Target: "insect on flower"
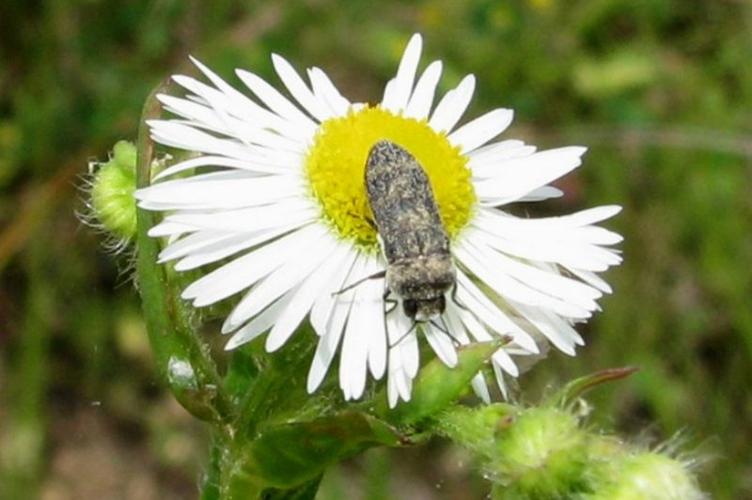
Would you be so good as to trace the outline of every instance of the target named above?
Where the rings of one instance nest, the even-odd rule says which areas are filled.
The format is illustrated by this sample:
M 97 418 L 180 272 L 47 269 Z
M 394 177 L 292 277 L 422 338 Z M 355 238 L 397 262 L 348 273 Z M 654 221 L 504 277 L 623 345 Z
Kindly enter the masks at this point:
M 440 97 L 437 91 L 443 64 L 435 60 L 419 71 L 423 39 L 415 34 L 407 45 L 394 77 L 387 83 L 379 104 L 350 102 L 319 67 L 300 74 L 282 56 L 272 55 L 273 65 L 290 98 L 255 74 L 242 69 L 235 72 L 251 94 L 239 91 L 194 58 L 208 83 L 180 74 L 172 78 L 188 95 L 158 95 L 165 109 L 175 116 L 149 121 L 153 141 L 187 154 L 158 174 L 153 185 L 135 192 L 140 208 L 166 214 L 148 233 L 165 241 L 159 262 L 173 262 L 177 272 L 203 268 L 207 271 L 184 289 L 181 296 L 201 308 L 238 295 L 220 330 L 231 337 L 225 348 L 233 349 L 264 335 L 268 352 L 279 349 L 308 321 L 318 340 L 306 384 L 310 393 L 319 388 L 338 356 L 339 385 L 346 400 L 357 399 L 364 395 L 368 380 L 386 380 L 390 406 L 411 398 L 412 384 L 425 357 L 419 347 L 421 340 L 450 368 L 458 363 L 457 346 L 511 337 L 492 357 L 490 364 L 501 391 L 505 391 L 504 377 L 521 373 L 514 358 L 538 356 L 547 343 L 572 356 L 583 340 L 574 327 L 599 309 L 597 301 L 612 289 L 598 274 L 621 262 L 621 256 L 612 248 L 622 237 L 597 225 L 620 211 L 618 206 L 602 206 L 559 217 L 531 218 L 514 216 L 506 205 L 550 199 L 563 194 L 550 183 L 580 166 L 585 147 L 570 146 L 541 151 L 517 139 L 495 139 L 512 123 L 513 111 L 500 107 L 460 124 L 475 90 L 475 76 L 468 75 Z M 473 381 L 473 388 L 486 401 L 490 397 L 482 372 Z

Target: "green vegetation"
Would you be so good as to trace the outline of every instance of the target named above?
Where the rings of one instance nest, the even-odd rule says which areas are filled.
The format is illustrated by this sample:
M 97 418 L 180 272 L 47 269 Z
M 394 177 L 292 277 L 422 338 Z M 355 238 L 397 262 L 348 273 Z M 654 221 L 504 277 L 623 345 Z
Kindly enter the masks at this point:
M 623 266 L 607 275 L 616 293 L 602 302 L 604 311 L 583 330 L 588 344 L 574 359 L 555 352 L 519 380 L 524 400 L 538 400 L 548 387 L 605 368 L 635 364 L 641 370 L 626 381 L 593 392 L 593 420 L 632 436 L 648 426 L 648 442 L 660 443 L 682 432 L 683 447 L 712 458 L 701 475 L 702 487 L 718 500 L 752 497 L 752 390 L 752 308 L 748 307 L 752 283 L 752 200 L 750 114 L 752 107 L 752 7 L 744 2 L 689 2 L 678 0 L 564 0 L 367 2 L 363 0 L 290 2 L 214 0 L 95 1 L 7 1 L 0 6 L 0 245 L 0 498 L 195 498 L 209 437 L 160 385 L 138 300 L 129 280 L 135 260 L 126 253 L 113 259 L 100 248 L 104 237 L 82 228 L 74 213 L 85 211 L 77 186 L 89 160 L 107 161 L 107 152 L 119 139 L 135 140 L 141 108 L 151 89 L 172 72 L 193 72 L 186 55 L 197 55 L 230 80 L 233 67 L 247 67 L 275 82 L 268 53 L 281 52 L 297 66 L 324 67 L 342 90 L 360 100 L 378 100 L 412 31 L 425 35 L 427 57 L 445 60 L 445 90 L 470 71 L 479 78 L 472 114 L 500 105 L 516 109 L 516 122 L 508 134 L 547 148 L 574 143 L 590 146 L 583 169 L 561 181 L 568 196 L 544 207 L 553 214 L 603 203 L 619 203 L 626 208 L 610 226 L 625 235 Z M 488 487 L 470 472 L 465 452 L 438 442 L 419 449 L 377 450 L 326 475 L 319 498 L 346 498 L 356 487 L 367 498 L 482 498 Z

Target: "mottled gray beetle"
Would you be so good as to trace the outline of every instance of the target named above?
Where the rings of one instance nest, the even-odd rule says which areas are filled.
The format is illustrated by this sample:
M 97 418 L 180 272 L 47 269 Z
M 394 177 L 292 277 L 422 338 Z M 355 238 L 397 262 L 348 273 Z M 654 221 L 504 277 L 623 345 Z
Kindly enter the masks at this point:
M 445 311 L 445 294 L 455 286 L 455 270 L 450 253 L 448 235 L 442 223 L 432 189 L 425 171 L 413 156 L 403 148 L 392 142 L 383 140 L 376 143 L 369 152 L 365 170 L 365 184 L 370 205 L 387 265 L 385 273 L 387 287 L 385 301 L 391 291 L 402 301 L 404 312 L 410 318 L 418 322 L 434 320 Z

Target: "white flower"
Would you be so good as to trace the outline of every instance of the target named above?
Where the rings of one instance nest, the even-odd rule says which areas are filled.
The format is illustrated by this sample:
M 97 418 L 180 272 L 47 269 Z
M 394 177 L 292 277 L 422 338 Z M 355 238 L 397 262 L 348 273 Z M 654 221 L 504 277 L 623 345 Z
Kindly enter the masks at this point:
M 415 34 L 408 44 L 395 77 L 389 81 L 379 106 L 352 103 L 343 97 L 321 69 L 310 68 L 305 82 L 282 56 L 272 55 L 274 68 L 293 100 L 287 98 L 258 76 L 240 69 L 237 75 L 257 99 L 239 92 L 197 61 L 193 61 L 212 84 L 207 85 L 184 75 L 173 79 L 188 91 L 187 97 L 158 96 L 165 108 L 180 118 L 149 122 L 153 139 L 164 145 L 200 154 L 161 171 L 156 180 L 210 166 L 210 171 L 161 182 L 136 192 L 141 208 L 168 213 L 149 235 L 170 238 L 159 262 L 175 261 L 175 269 L 183 271 L 218 262 L 225 262 L 186 288 L 182 296 L 199 308 L 244 292 L 221 329 L 232 336 L 226 346 L 229 350 L 266 333 L 266 349 L 273 352 L 285 343 L 307 317 L 320 338 L 307 381 L 311 393 L 320 385 L 335 355 L 339 351 L 339 381 L 346 400 L 362 396 L 369 371 L 375 380 L 387 374 L 390 406 L 410 398 L 412 382 L 420 367 L 418 337 L 424 336 L 438 357 L 450 367 L 457 363 L 456 346 L 506 336 L 513 340 L 494 355 L 491 362 L 503 392 L 503 374 L 518 376 L 519 370 L 512 356 L 538 353 L 543 338 L 570 356 L 583 341 L 572 325 L 587 319 L 599 308 L 596 301 L 611 288 L 595 274 L 621 262 L 620 255 L 606 247 L 622 241 L 619 235 L 594 225 L 618 213 L 620 207 L 604 206 L 561 217 L 531 219 L 514 216 L 497 208 L 513 202 L 545 200 L 562 194 L 548 184 L 579 166 L 585 147 L 568 147 L 542 151 L 513 139 L 490 142 L 512 123 L 512 110 L 496 109 L 457 127 L 471 99 L 476 81 L 470 74 L 433 105 L 442 62 L 432 62 L 415 81 L 423 40 Z M 384 268 L 375 232 L 367 222 L 370 216 L 363 178 L 366 154 L 378 139 L 389 139 L 411 152 L 428 174 L 443 222 L 451 238 L 451 249 L 457 269 L 456 301 L 449 298 L 440 324 L 422 323 L 415 330 L 400 306 L 385 315 L 383 279 L 370 279 L 342 294 L 333 293 Z M 488 400 L 488 390 L 480 373 L 472 383 L 479 395 Z

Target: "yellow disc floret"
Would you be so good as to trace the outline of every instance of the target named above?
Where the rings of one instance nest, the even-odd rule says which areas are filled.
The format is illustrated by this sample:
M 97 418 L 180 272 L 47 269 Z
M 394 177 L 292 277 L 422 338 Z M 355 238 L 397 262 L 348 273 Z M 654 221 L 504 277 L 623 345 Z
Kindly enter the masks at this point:
M 450 237 L 454 237 L 469 221 L 472 207 L 476 199 L 466 158 L 457 147 L 451 145 L 445 134 L 434 131 L 426 121 L 396 115 L 379 107 L 365 107 L 344 116 L 327 120 L 322 123 L 305 160 L 305 168 L 313 194 L 322 207 L 324 218 L 334 227 L 341 237 L 353 240 L 357 245 L 367 248 L 376 248 L 377 233 L 369 223 L 372 218 L 366 193 L 364 175 L 366 160 L 371 147 L 380 140 L 389 140 L 408 150 L 425 170 L 430 181 L 443 223 Z

